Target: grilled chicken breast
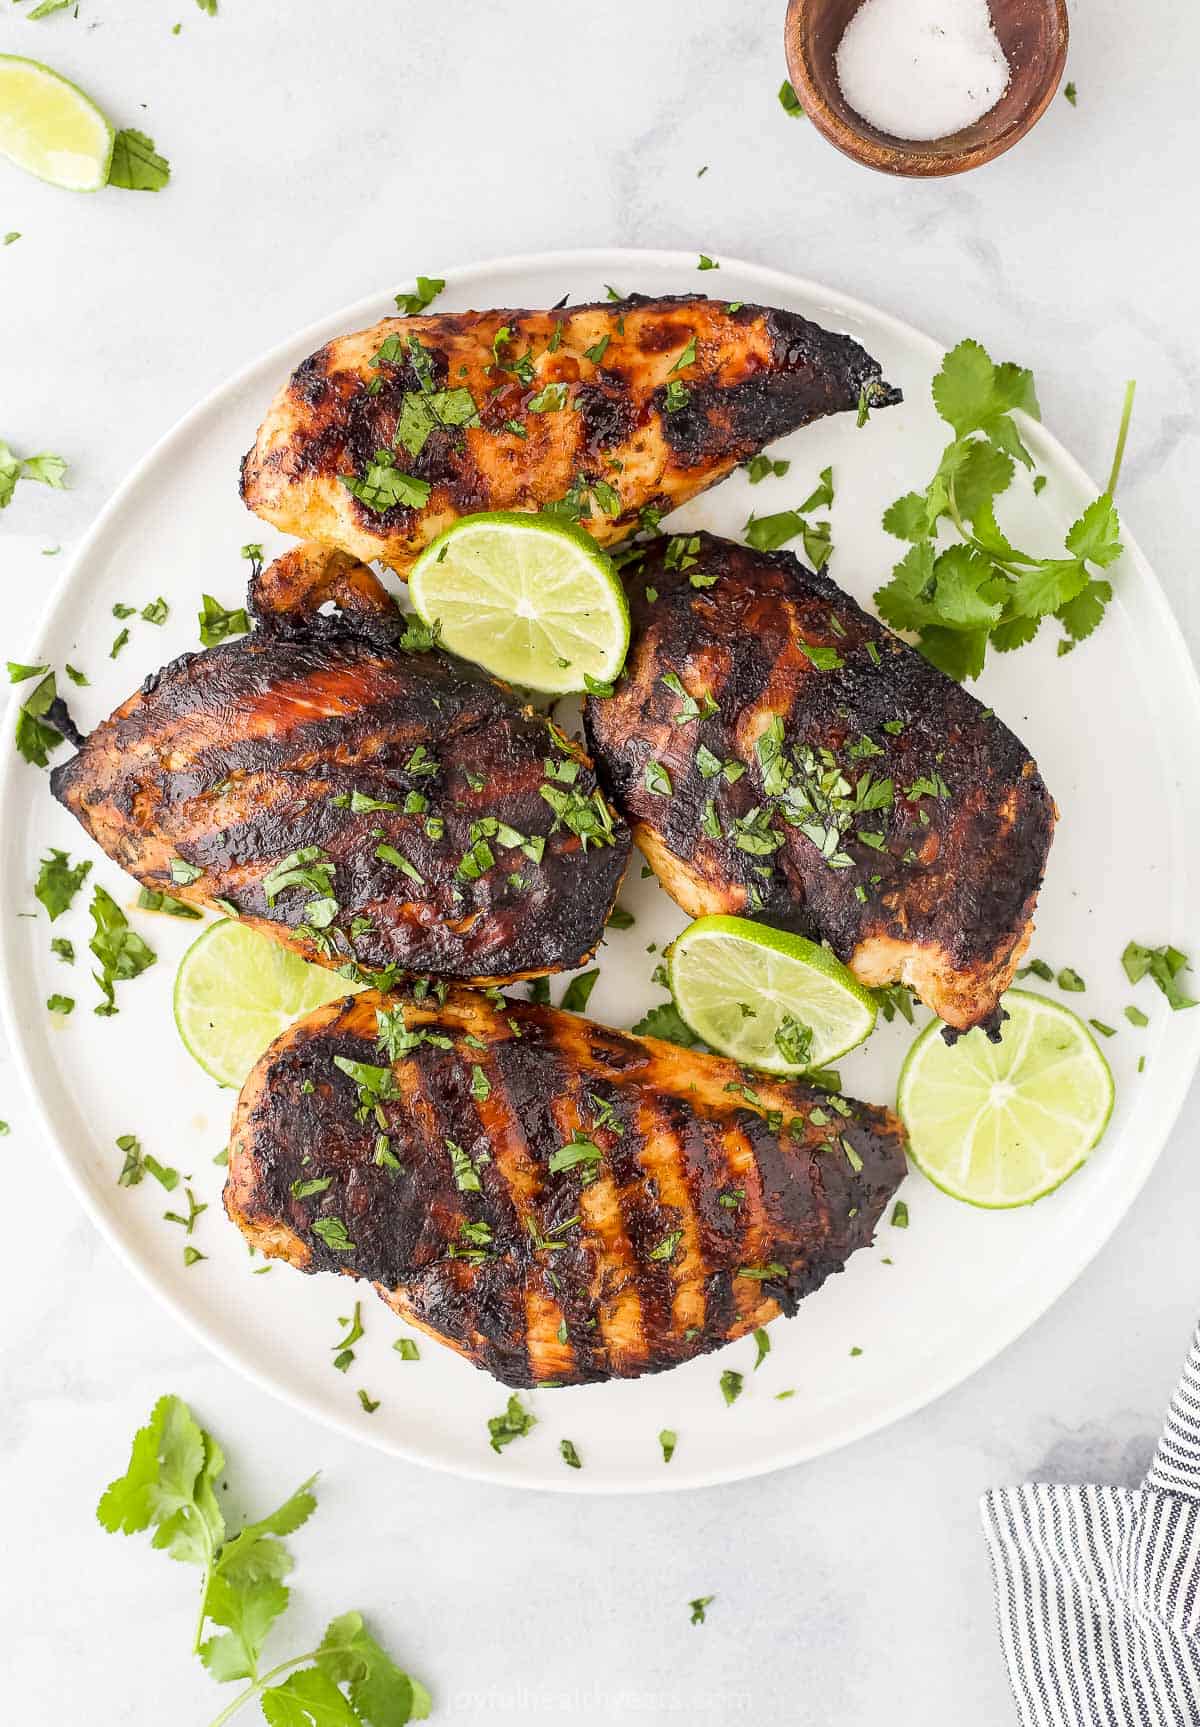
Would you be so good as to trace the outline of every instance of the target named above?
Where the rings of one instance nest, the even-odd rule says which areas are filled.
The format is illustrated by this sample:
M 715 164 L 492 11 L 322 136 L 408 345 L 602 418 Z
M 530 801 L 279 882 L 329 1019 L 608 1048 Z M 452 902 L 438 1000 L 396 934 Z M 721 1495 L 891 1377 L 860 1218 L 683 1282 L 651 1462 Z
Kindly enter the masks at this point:
M 862 610 L 824 574 L 814 575 L 787 553 L 763 554 L 704 535 L 659 539 L 626 569 L 635 644 L 613 697 L 586 701 L 586 733 L 600 773 L 664 886 L 691 915 L 747 912 L 824 941 L 870 987 L 903 981 L 951 1028 L 999 1027 L 998 1003 L 1027 944 L 1057 811 L 1027 748 L 997 717 Z
M 265 621 L 251 636 L 183 657 L 152 677 L 52 773 L 52 790 L 106 852 L 146 886 L 211 909 L 231 910 L 306 957 L 356 976 L 398 970 L 486 983 L 574 968 L 596 949 L 631 849 L 627 829 L 605 802 L 584 752 L 504 685 L 418 640 L 370 572 L 348 559 L 306 546 L 253 581 L 250 601 Z M 312 616 L 312 608 L 333 597 L 345 608 L 341 616 Z
M 255 1249 L 309 1272 L 334 1271 L 370 1281 L 395 1312 L 511 1386 L 582 1383 L 660 1371 L 715 1348 L 787 1312 L 865 1244 L 905 1171 L 902 1128 L 888 1111 L 763 1078 L 750 1091 L 733 1063 L 600 1026 L 576 1015 L 452 988 L 443 1002 L 370 992 L 317 1011 L 290 1028 L 265 1054 L 242 1088 L 231 1133 L 225 1209 Z
M 878 364 L 851 338 L 830 333 L 795 313 L 752 305 L 733 307 L 698 296 L 660 299 L 631 298 L 552 311 L 500 310 L 384 319 L 372 328 L 333 340 L 304 361 L 276 397 L 242 466 L 242 494 L 249 508 L 281 529 L 404 571 L 425 546 L 460 515 L 482 511 L 555 509 L 583 523 L 602 544 L 624 538 L 646 508 L 663 515 L 718 481 L 766 444 L 825 414 L 899 401 L 899 392 L 882 383 Z

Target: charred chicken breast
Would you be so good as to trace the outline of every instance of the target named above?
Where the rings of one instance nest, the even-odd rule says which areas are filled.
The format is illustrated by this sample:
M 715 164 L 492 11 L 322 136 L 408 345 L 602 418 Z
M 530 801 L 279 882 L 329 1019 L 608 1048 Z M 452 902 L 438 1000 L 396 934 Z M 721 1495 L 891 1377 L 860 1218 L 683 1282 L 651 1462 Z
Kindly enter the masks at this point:
M 755 914 L 824 941 L 870 987 L 903 981 L 952 1029 L 998 1026 L 998 1003 L 1027 944 L 1057 812 L 1028 749 L 994 714 L 861 609 L 824 574 L 812 574 L 787 553 L 764 554 L 702 534 L 658 540 L 627 568 L 634 645 L 613 697 L 587 699 L 585 732 L 602 777 L 667 891 L 692 915 L 720 912 Z
M 483 511 L 552 509 L 584 524 L 602 544 L 624 538 L 647 508 L 663 515 L 718 481 L 773 440 L 827 414 L 898 401 L 900 393 L 881 382 L 879 366 L 857 343 L 787 311 L 689 296 L 657 299 L 633 296 L 623 300 L 548 311 L 502 310 L 384 319 L 372 328 L 332 340 L 302 363 L 276 397 L 242 466 L 242 495 L 249 508 L 283 530 L 404 571 L 430 541 L 460 515 Z
M 286 1032 L 263 1056 L 243 1087 L 232 1127 L 225 1206 L 254 1248 L 308 1272 L 336 1271 L 369 1281 L 398 1314 L 511 1386 L 583 1383 L 658 1371 L 705 1353 L 787 1312 L 866 1243 L 905 1170 L 902 1127 L 887 1110 L 764 1079 L 749 1090 L 733 1063 L 604 1027 L 569 1013 L 452 989 L 443 1001 L 369 992 L 311 1014 Z
M 252 635 L 183 657 L 149 679 L 52 774 L 53 791 L 107 853 L 147 887 L 240 916 L 310 959 L 361 976 L 390 969 L 487 983 L 574 968 L 597 947 L 628 860 L 629 832 L 604 800 L 583 750 L 503 685 L 418 639 L 369 571 L 347 558 L 306 546 L 255 578 L 250 600 L 263 622 Z M 312 615 L 327 598 L 344 607 L 339 616 Z

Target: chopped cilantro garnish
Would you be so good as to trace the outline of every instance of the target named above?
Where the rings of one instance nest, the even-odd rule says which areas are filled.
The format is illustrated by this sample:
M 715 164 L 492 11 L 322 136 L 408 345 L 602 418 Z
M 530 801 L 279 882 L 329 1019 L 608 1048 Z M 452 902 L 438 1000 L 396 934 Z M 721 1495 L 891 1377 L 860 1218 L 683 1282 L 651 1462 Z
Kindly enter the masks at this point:
M 334 1217 L 322 1217 L 314 1220 L 310 1226 L 313 1234 L 317 1235 L 331 1251 L 341 1253 L 354 1251 L 355 1245 L 349 1236 L 346 1226 L 341 1219 Z
M 537 1424 L 537 1418 L 523 1406 L 518 1395 L 514 1392 L 509 1398 L 504 1413 L 487 1421 L 491 1448 L 498 1453 L 515 1439 L 528 1435 Z
M 94 1010 L 96 1014 L 107 1017 L 116 1014 L 115 983 L 136 977 L 155 962 L 156 955 L 140 935 L 130 928 L 123 911 L 103 888 L 95 886 L 90 910 L 95 930 L 88 946 L 100 965 L 100 972 L 92 974 L 103 992 L 104 999 Z
M 1195 1000 L 1187 996 L 1178 980 L 1181 973 L 1190 969 L 1190 961 L 1182 951 L 1170 945 L 1152 949 L 1130 941 L 1122 955 L 1122 964 L 1130 982 L 1135 984 L 1148 975 L 1164 996 L 1173 1011 L 1179 1011 L 1197 1005 Z
M 632 1028 L 635 1035 L 652 1037 L 671 1042 L 686 1048 L 695 1047 L 699 1041 L 683 1019 L 672 1000 L 653 1008 Z
M 593 989 L 600 974 L 597 968 L 577 976 L 569 982 L 562 998 L 561 1005 L 564 1010 L 580 1013 L 585 1012 Z
M 720 1390 L 727 1405 L 732 1405 L 742 1393 L 744 1382 L 744 1374 L 733 1370 L 725 1370 L 720 1377 Z
M 231 636 L 249 632 L 250 624 L 245 607 L 226 609 L 212 596 L 206 593 L 202 597 L 203 604 L 198 619 L 202 645 L 207 649 Z
M 90 859 L 72 867 L 68 852 L 52 847 L 41 861 L 34 889 L 35 897 L 43 904 L 52 922 L 67 911 L 92 867 Z
M 647 790 L 657 795 L 671 797 L 673 788 L 668 768 L 656 760 L 652 759 L 646 762 L 644 773 L 644 782 Z
M 778 100 L 784 111 L 789 117 L 804 117 L 805 111 L 790 80 L 785 80 L 778 91 Z
M 394 297 L 397 308 L 401 314 L 410 316 L 420 314 L 431 304 L 445 288 L 445 280 L 418 275 L 416 279 L 416 289 L 412 292 L 398 292 Z
M 358 501 L 376 514 L 381 514 L 394 507 L 423 508 L 428 501 L 432 488 L 430 482 L 407 474 L 397 468 L 395 455 L 389 450 L 378 450 L 363 476 L 338 475 L 339 481 Z

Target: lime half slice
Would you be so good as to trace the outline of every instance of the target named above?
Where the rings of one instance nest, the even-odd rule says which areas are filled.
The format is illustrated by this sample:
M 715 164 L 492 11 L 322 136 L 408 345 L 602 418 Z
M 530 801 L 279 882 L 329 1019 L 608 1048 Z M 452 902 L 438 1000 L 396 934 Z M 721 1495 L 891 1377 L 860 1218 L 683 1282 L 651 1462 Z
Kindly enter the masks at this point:
M 240 1088 L 253 1066 L 274 1039 L 299 1017 L 325 1003 L 357 992 L 362 987 L 325 968 L 307 962 L 267 936 L 233 919 L 224 919 L 203 932 L 185 954 L 177 972 L 174 993 L 174 1016 L 184 1046 L 201 1067 L 224 1086 Z
M 712 1048 L 742 1064 L 775 1074 L 792 1075 L 828 1064 L 861 1043 L 874 1028 L 877 1011 L 873 997 L 828 950 L 804 938 L 740 918 L 720 915 L 698 918 L 676 940 L 669 953 L 668 978 L 677 1007 L 692 1031 Z
M 935 1021 L 915 1041 L 901 1071 L 897 1108 L 909 1133 L 912 1159 L 929 1179 L 949 1195 L 979 1207 L 1004 1208 L 1027 1205 L 1053 1191 L 1083 1163 L 1102 1137 L 1113 1107 L 1114 1089 L 1111 1072 L 1093 1037 L 1081 1021 L 1065 1007 L 1028 991 L 1012 990 L 1002 999 L 1009 1016 L 996 1045 L 975 1029 L 948 1047 Z
M 107 183 L 115 134 L 107 119 L 85 93 L 50 68 L 32 59 L 0 54 L 0 154 L 28 172 L 59 187 L 75 191 L 96 191 Z
M 610 560 L 583 530 L 528 513 L 493 513 L 465 517 L 432 542 L 410 571 L 409 586 L 416 612 L 427 623 L 440 622 L 442 643 L 448 650 L 513 683 L 543 693 L 561 695 L 611 683 L 622 670 L 629 643 L 629 613 L 622 587 Z

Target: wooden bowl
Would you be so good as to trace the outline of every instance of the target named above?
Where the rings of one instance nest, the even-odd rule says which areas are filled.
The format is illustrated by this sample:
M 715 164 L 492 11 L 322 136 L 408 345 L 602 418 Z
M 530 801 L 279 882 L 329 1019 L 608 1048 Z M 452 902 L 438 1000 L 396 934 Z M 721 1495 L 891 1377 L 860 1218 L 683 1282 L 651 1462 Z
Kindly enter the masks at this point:
M 1010 83 L 997 104 L 974 124 L 945 137 L 929 141 L 906 141 L 874 127 L 849 106 L 840 88 L 835 61 L 842 34 L 863 0 L 789 0 L 785 30 L 785 49 L 791 80 L 811 124 L 842 152 L 868 167 L 901 176 L 924 177 L 958 174 L 994 159 L 1019 141 L 1043 114 L 1057 89 L 1065 65 L 1069 31 L 1066 0 L 989 0 L 993 25 L 1010 65 Z

